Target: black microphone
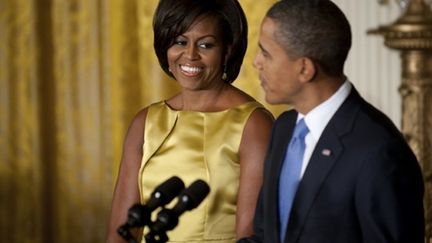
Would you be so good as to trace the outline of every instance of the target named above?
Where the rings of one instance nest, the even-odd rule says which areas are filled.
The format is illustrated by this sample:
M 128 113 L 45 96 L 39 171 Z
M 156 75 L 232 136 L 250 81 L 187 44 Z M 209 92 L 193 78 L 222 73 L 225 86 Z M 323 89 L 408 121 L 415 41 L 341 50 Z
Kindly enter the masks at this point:
M 149 212 L 150 212 L 159 207 L 167 204 L 173 200 L 185 187 L 184 183 L 179 177 L 175 176 L 173 176 L 158 186 L 152 193 L 150 198 L 144 206 Z
M 152 193 L 150 198 L 145 205 L 137 204 L 133 205 L 128 211 L 128 217 L 126 223 L 119 227 L 118 233 L 125 238 L 129 238 L 129 229 L 135 227 L 141 227 L 150 224 L 151 220 L 151 212 L 160 206 L 163 206 L 167 204 L 181 192 L 185 187 L 183 182 L 178 176 L 173 176 L 155 188 Z
M 177 225 L 179 220 L 179 216 L 186 211 L 192 210 L 198 206 L 204 199 L 209 193 L 210 189 L 207 183 L 202 180 L 197 180 L 194 182 L 178 196 L 178 201 L 176 205 L 171 209 L 162 209 L 158 214 L 156 220 L 150 227 L 151 231 L 148 235 L 148 237 L 163 232 L 174 229 Z

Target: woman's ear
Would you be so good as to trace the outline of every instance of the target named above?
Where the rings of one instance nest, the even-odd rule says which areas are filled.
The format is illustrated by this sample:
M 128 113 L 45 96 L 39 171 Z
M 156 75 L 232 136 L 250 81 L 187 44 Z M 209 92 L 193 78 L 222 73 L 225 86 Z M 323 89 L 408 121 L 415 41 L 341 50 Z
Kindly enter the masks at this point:
M 229 47 L 228 45 L 225 51 L 224 60 L 223 64 L 224 63 L 225 66 L 227 64 L 228 60 L 229 59 L 231 55 L 232 47 L 230 44 Z
M 301 68 L 299 77 L 301 82 L 309 82 L 313 80 L 316 77 L 317 73 L 317 67 L 313 61 L 309 58 L 305 57 L 301 57 L 299 61 L 300 61 Z

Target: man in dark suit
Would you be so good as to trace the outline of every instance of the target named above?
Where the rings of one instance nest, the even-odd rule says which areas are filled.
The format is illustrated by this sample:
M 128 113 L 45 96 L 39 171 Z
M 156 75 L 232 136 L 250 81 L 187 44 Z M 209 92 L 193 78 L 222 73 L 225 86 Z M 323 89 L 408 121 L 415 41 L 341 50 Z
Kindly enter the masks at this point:
M 329 0 L 284 0 L 274 4 L 263 20 L 259 41 L 260 50 L 254 62 L 259 74 L 262 86 L 266 94 L 266 101 L 272 104 L 288 104 L 295 108 L 282 114 L 275 123 L 265 164 L 263 185 L 257 204 L 254 226 L 254 235 L 238 242 L 293 243 L 347 243 L 366 242 L 370 243 L 393 242 L 424 243 L 423 179 L 418 162 L 400 132 L 386 116 L 363 99 L 343 73 L 343 67 L 351 45 L 351 32 L 349 23 L 340 9 Z M 301 122 L 305 128 L 304 136 L 294 139 L 292 135 Z M 292 140 L 299 141 L 301 149 L 291 149 Z

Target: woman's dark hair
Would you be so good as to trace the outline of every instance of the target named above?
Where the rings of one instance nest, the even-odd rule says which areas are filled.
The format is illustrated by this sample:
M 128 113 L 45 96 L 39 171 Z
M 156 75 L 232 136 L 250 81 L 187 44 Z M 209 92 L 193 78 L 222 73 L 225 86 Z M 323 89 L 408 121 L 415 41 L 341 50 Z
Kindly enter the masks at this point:
M 215 17 L 219 23 L 219 28 L 221 32 L 225 52 L 230 45 L 231 52 L 226 63 L 226 68 L 227 78 L 225 81 L 231 83 L 236 79 L 239 73 L 247 47 L 247 32 L 248 30 L 246 17 L 240 5 L 237 0 L 160 0 L 159 4 L 155 12 L 153 21 L 154 39 L 154 48 L 160 64 L 163 70 L 172 77 L 172 75 L 169 71 L 169 67 L 167 57 L 167 50 L 173 45 L 175 38 L 186 32 L 198 17 L 207 16 Z

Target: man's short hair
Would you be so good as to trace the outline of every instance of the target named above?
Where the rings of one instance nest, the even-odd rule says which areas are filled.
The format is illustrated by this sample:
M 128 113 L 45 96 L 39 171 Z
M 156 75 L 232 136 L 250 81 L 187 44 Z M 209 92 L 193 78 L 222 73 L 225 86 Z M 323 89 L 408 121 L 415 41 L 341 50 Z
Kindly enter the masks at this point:
M 310 58 L 326 75 L 337 76 L 343 74 L 343 70 L 344 64 L 351 46 L 351 30 L 349 22 L 343 12 L 331 0 L 284 0 L 276 3 L 267 11 L 267 16 L 277 23 L 278 30 L 275 34 L 275 39 L 284 49 L 289 56 L 293 58 L 305 57 Z

